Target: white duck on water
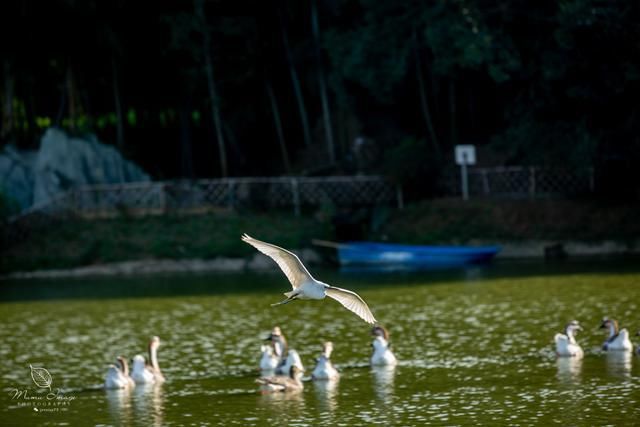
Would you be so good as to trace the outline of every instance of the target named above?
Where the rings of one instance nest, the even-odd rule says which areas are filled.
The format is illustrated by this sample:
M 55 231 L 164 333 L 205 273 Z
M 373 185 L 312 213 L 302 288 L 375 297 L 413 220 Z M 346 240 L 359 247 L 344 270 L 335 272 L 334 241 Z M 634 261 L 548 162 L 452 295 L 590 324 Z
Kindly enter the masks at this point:
M 278 392 L 298 392 L 303 390 L 303 384 L 301 380 L 301 373 L 296 365 L 292 365 L 288 376 L 281 375 L 275 376 L 262 377 L 256 380 L 261 385 L 260 390 L 265 393 Z
M 323 344 L 322 352 L 312 373 L 312 380 L 334 380 L 339 378 L 339 373 L 330 360 L 331 354 L 333 350 L 333 343 L 328 341 Z
M 279 326 L 275 326 L 270 334 L 266 339 L 266 341 L 270 341 L 270 345 L 264 345 L 261 347 L 262 353 L 260 364 L 260 369 L 264 371 L 275 370 L 279 366 L 284 365 L 286 361 L 288 350 L 287 342 Z
M 261 357 L 259 365 L 261 371 L 274 371 L 278 365 L 280 360 L 274 353 L 273 349 L 271 345 L 261 345 Z
M 371 366 L 389 366 L 397 364 L 397 360 L 390 348 L 388 331 L 383 326 L 376 325 L 372 330 L 372 334 L 375 338 L 372 344 L 373 349 L 373 353 L 371 357 Z
M 135 383 L 129 375 L 128 363 L 125 357 L 120 356 L 117 359 L 116 365 L 113 364 L 109 366 L 105 379 L 104 385 L 105 389 L 122 389 L 135 387 Z
M 278 246 L 258 240 L 244 234 L 241 239 L 274 260 L 279 266 L 292 285 L 292 291 L 285 293 L 286 299 L 273 305 L 285 304 L 297 299 L 310 299 L 321 300 L 328 296 L 334 299 L 367 322 L 373 324 L 376 320 L 367 305 L 361 297 L 352 291 L 332 286 L 314 279 L 296 255 Z
M 566 325 L 564 334 L 560 333 L 557 333 L 554 338 L 556 347 L 556 355 L 560 357 L 569 357 L 582 358 L 584 354 L 583 350 L 574 338 L 577 331 L 582 329 L 580 326 L 578 321 L 574 320 Z
M 135 381 L 136 384 L 148 384 L 162 382 L 165 380 L 163 375 L 159 367 L 157 356 L 157 351 L 160 344 L 160 338 L 154 335 L 150 341 L 148 349 L 149 353 L 149 359 L 150 363 L 148 366 L 143 355 L 136 355 L 133 359 L 131 378 Z
M 303 372 L 305 370 L 300 357 L 297 351 L 293 349 L 288 351 L 287 356 L 284 361 L 284 363 L 279 364 L 276 369 L 275 373 L 281 375 L 288 375 L 290 372 L 292 366 L 295 366 L 298 372 Z
M 628 331 L 624 328 L 619 330 L 617 321 L 613 319 L 604 318 L 600 327 L 609 330 L 609 336 L 603 344 L 603 350 L 608 351 L 633 351 L 633 346 L 630 340 Z

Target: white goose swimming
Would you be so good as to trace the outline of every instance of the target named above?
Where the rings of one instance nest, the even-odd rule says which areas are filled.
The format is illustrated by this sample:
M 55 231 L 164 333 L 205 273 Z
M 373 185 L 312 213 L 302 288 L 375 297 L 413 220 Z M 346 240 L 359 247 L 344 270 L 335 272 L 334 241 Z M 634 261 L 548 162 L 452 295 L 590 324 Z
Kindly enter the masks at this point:
M 333 350 L 333 346 L 332 342 L 328 341 L 323 344 L 322 352 L 312 373 L 312 380 L 334 380 L 339 378 L 339 373 L 330 360 L 331 354 Z
M 556 355 L 560 357 L 571 357 L 582 358 L 584 355 L 583 349 L 578 344 L 575 339 L 575 335 L 577 331 L 582 329 L 580 326 L 578 321 L 574 320 L 566 325 L 564 334 L 560 333 L 557 333 L 554 338 L 556 347 Z
M 397 361 L 396 357 L 390 349 L 389 339 L 389 335 L 386 329 L 381 326 L 377 325 L 372 330 L 372 334 L 375 338 L 372 344 L 373 349 L 373 353 L 371 357 L 371 366 L 395 365 Z
M 165 378 L 160 369 L 157 355 L 158 349 L 161 345 L 161 342 L 158 336 L 153 336 L 149 344 L 148 348 L 150 364 L 153 371 L 156 382 L 164 382 Z
M 261 371 L 274 371 L 279 364 L 280 360 L 274 353 L 272 346 L 268 345 L 261 345 L 261 351 L 262 353 L 259 366 Z
M 110 365 L 107 372 L 104 385 L 105 389 L 121 389 L 135 387 L 135 384 L 129 375 L 128 363 L 124 357 L 121 356 L 117 358 L 117 365 Z
M 275 326 L 270 334 L 266 340 L 271 342 L 272 353 L 277 357 L 278 361 L 276 367 L 285 363 L 288 351 L 288 347 L 286 339 L 279 326 Z
M 244 234 L 241 239 L 271 258 L 277 263 L 292 285 L 293 290 L 284 294 L 288 298 L 274 305 L 285 304 L 297 299 L 312 299 L 321 300 L 328 296 L 334 299 L 367 322 L 372 324 L 376 321 L 369 308 L 359 295 L 351 291 L 326 284 L 313 278 L 296 255 L 289 251 L 275 245 L 260 241 Z
M 155 382 L 155 377 L 153 371 L 149 365 L 147 365 L 144 356 L 139 354 L 133 357 L 132 364 L 132 368 L 131 377 L 136 384 L 150 384 Z
M 604 318 L 600 327 L 603 328 L 609 329 L 609 336 L 603 344 L 603 350 L 608 351 L 633 351 L 633 346 L 629 338 L 629 334 L 626 328 L 619 330 L 617 321 L 613 319 Z
M 148 366 L 143 355 L 136 355 L 133 359 L 131 377 L 136 384 L 149 384 L 164 381 L 164 377 L 161 372 L 158 363 L 157 354 L 157 350 L 160 345 L 160 338 L 154 335 L 149 344 L 149 357 L 150 363 Z
M 290 349 L 288 353 L 283 364 L 279 364 L 276 368 L 276 374 L 285 375 L 289 374 L 292 366 L 295 366 L 298 372 L 303 372 L 305 370 L 300 357 L 296 350 Z
M 288 376 L 281 375 L 275 376 L 262 377 L 256 380 L 257 383 L 261 384 L 260 390 L 265 393 L 278 392 L 297 392 L 302 391 L 304 387 L 301 380 L 301 373 L 296 365 L 292 365 Z

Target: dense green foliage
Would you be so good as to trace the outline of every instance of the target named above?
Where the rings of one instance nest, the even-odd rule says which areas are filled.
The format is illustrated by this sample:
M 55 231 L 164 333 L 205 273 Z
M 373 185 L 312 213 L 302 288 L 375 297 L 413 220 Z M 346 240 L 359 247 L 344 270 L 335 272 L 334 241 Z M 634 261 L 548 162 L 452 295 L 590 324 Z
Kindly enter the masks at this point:
M 443 167 L 450 164 L 453 144 L 472 143 L 485 147 L 481 161 L 499 165 L 519 164 L 597 168 L 602 192 L 619 191 L 638 196 L 637 189 L 624 190 L 629 179 L 637 181 L 640 147 L 637 99 L 640 89 L 640 3 L 620 0 L 504 1 L 487 0 L 419 1 L 363 0 L 250 2 L 196 1 L 192 2 L 133 2 L 98 0 L 8 0 L 1 5 L 0 45 L 2 55 L 0 94 L 3 118 L 0 144 L 14 143 L 21 147 L 34 147 L 44 127 L 57 124 L 73 132 L 95 131 L 102 140 L 116 144 L 156 178 L 193 177 L 295 173 L 384 172 L 411 184 L 440 176 Z M 352 141 L 361 134 L 373 142 L 369 162 L 360 162 Z M 406 169 L 401 157 L 410 152 L 414 164 Z M 312 30 L 313 16 L 318 20 L 317 38 Z M 409 147 L 405 141 L 424 141 Z M 329 84 L 326 94 L 320 77 Z M 437 191 L 435 184 L 423 192 Z M 329 111 L 321 106 L 328 99 Z

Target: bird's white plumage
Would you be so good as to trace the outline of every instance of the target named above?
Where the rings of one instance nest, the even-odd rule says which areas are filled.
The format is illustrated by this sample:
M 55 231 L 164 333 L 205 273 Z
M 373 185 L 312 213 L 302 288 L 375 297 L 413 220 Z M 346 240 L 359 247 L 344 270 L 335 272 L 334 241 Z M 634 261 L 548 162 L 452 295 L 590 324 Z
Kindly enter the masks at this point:
M 376 321 L 369 308 L 362 298 L 354 292 L 344 289 L 331 286 L 325 289 L 326 295 L 336 300 L 346 308 L 359 316 L 367 322 L 372 324 L 376 322 Z
M 369 308 L 362 298 L 352 291 L 327 285 L 314 279 L 296 255 L 289 251 L 275 245 L 258 240 L 244 234 L 241 239 L 274 260 L 279 266 L 292 285 L 293 291 L 284 294 L 289 298 L 282 303 L 285 303 L 292 299 L 322 299 L 327 295 L 338 302 L 346 308 L 356 314 L 368 323 L 375 323 L 376 320 Z
M 578 321 L 574 320 L 566 324 L 564 334 L 560 333 L 555 334 L 554 339 L 556 347 L 556 355 L 560 357 L 571 357 L 582 358 L 584 354 L 582 349 L 575 339 L 577 332 L 582 329 L 580 326 Z
M 242 240 L 254 247 L 259 251 L 268 256 L 276 262 L 288 279 L 294 289 L 296 289 L 305 282 L 310 280 L 314 280 L 310 274 L 297 256 L 291 252 L 275 245 L 271 244 L 252 238 L 244 233 Z

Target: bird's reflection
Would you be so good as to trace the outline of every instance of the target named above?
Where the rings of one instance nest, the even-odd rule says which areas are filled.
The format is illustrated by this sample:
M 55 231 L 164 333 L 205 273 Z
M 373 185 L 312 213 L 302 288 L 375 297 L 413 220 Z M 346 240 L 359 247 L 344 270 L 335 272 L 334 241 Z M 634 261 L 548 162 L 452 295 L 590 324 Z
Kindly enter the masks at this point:
M 372 370 L 374 377 L 375 392 L 378 398 L 385 402 L 386 402 L 393 396 L 395 373 L 395 365 L 385 365 L 383 366 L 372 366 Z
M 133 392 L 133 404 L 137 419 L 144 420 L 147 425 L 154 426 L 160 426 L 164 425 L 164 395 L 162 383 L 147 384 L 137 385 Z
M 317 380 L 313 382 L 315 393 L 317 398 L 319 402 L 320 407 L 329 411 L 332 412 L 337 408 L 337 390 L 339 379 L 333 379 L 329 380 Z
M 581 379 L 582 367 L 583 359 L 575 357 L 559 357 L 556 359 L 557 371 L 557 377 L 560 382 L 568 384 L 575 384 L 579 383 Z
M 131 398 L 132 390 L 129 388 L 124 388 L 122 389 L 109 389 L 105 390 L 109 413 L 114 421 L 116 425 L 126 425 L 133 422 L 133 414 L 131 402 Z
M 303 392 L 301 391 L 294 391 L 292 392 L 284 392 L 262 393 L 259 395 L 258 402 L 259 405 L 267 408 L 277 414 L 279 418 L 288 419 L 289 417 L 298 415 L 304 413 L 304 408 L 305 406 Z
M 607 373 L 612 376 L 622 378 L 627 378 L 631 376 L 632 358 L 632 353 L 628 351 L 608 351 L 607 354 Z

